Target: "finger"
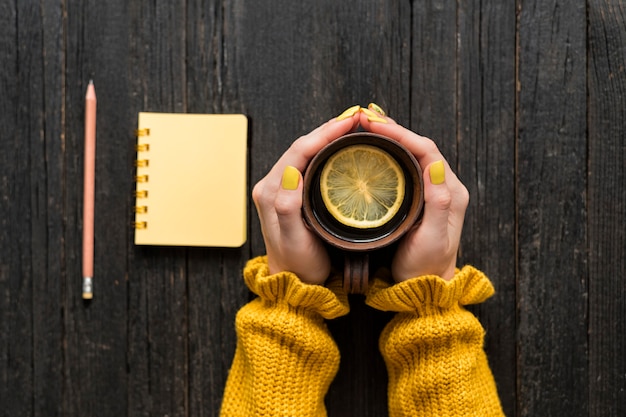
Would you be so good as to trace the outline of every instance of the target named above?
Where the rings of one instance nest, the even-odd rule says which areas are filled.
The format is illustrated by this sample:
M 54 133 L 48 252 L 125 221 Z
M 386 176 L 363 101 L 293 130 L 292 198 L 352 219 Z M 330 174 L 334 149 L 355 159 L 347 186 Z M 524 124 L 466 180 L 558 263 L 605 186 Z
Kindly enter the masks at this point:
M 377 105 L 373 103 L 370 103 L 369 108 L 361 108 L 360 113 L 360 125 L 367 130 L 371 132 L 370 126 L 377 124 L 394 124 L 396 123 L 391 117 L 387 116 L 385 112 Z
M 282 178 L 281 186 L 276 195 L 275 204 L 274 204 L 280 230 L 281 240 L 289 247 L 290 244 L 295 244 L 299 242 L 308 235 L 308 231 L 304 225 L 301 214 L 302 198 L 302 175 L 294 166 L 287 166 L 284 171 Z
M 422 221 L 419 229 L 421 236 L 428 236 L 431 244 L 433 244 L 435 239 L 443 239 L 448 236 L 449 219 L 452 200 L 452 196 L 449 188 L 446 183 L 446 167 L 443 160 L 439 160 L 427 166 L 424 173 L 424 212 Z
M 432 140 L 407 129 L 388 116 L 374 111 L 372 106 L 373 102 L 368 109 L 361 109 L 361 118 L 360 123 L 366 130 L 386 136 L 399 142 L 405 146 L 418 160 L 423 167 L 435 161 L 443 158 L 436 145 Z
M 278 272 L 282 270 L 289 270 L 297 274 L 303 282 L 320 284 L 328 277 L 330 270 L 330 264 L 324 248 L 306 227 L 301 215 L 302 195 L 302 175 L 295 167 L 289 166 L 284 171 L 280 189 L 276 195 L 275 205 L 275 211 L 278 227 L 274 229 L 277 245 L 273 246 L 277 252 L 267 253 L 271 271 Z
M 424 173 L 424 198 L 425 202 L 423 216 L 419 226 L 406 235 L 400 244 L 392 262 L 392 268 L 394 279 L 401 281 L 425 274 L 433 274 L 443 276 L 442 274 L 447 272 L 448 264 L 452 260 L 450 253 L 449 221 L 451 196 L 445 178 L 445 166 L 442 159 L 427 166 Z
M 388 117 L 383 117 L 385 123 L 367 116 L 364 120 L 362 115 L 361 123 L 364 128 L 372 132 L 380 134 L 396 140 L 406 147 L 418 160 L 421 166 L 426 166 L 433 162 L 440 160 L 444 158 L 437 146 L 435 142 L 428 138 L 420 135 L 398 124 Z

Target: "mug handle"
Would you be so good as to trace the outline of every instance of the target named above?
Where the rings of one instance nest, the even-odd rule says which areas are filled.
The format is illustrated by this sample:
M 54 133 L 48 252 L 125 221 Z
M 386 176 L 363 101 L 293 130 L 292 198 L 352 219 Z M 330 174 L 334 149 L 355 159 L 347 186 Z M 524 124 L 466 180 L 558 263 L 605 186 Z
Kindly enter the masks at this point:
M 345 252 L 344 265 L 343 288 L 348 293 L 363 294 L 367 291 L 369 276 L 369 254 L 366 252 Z

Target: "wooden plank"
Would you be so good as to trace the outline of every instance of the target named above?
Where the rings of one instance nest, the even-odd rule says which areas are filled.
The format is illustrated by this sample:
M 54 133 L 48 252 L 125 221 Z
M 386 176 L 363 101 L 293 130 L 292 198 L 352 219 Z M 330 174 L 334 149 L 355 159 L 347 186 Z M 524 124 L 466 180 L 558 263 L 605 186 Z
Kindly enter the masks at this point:
M 67 269 L 65 280 L 64 319 L 65 332 L 64 385 L 63 411 L 68 415 L 126 415 L 129 409 L 128 342 L 129 333 L 127 306 L 130 298 L 128 288 L 128 241 L 130 217 L 129 205 L 132 186 L 129 131 L 132 109 L 128 98 L 131 93 L 127 71 L 129 67 L 129 10 L 125 2 L 118 1 L 104 2 L 70 2 L 66 5 L 65 70 L 65 112 L 66 170 L 65 174 Z M 96 183 L 94 286 L 94 298 L 90 303 L 82 299 L 81 275 L 82 209 L 84 130 L 84 98 L 89 78 L 94 80 L 98 102 L 97 107 Z
M 33 141 L 30 154 L 34 163 L 31 167 L 33 214 L 31 228 L 32 232 L 33 314 L 33 400 L 34 406 L 33 415 L 42 416 L 62 413 L 63 361 L 63 321 L 61 316 L 63 296 L 64 261 L 67 249 L 64 245 L 65 239 L 65 190 L 64 165 L 65 161 L 63 87 L 64 55 L 57 52 L 63 49 L 64 33 L 64 23 L 63 10 L 60 4 L 46 3 L 40 7 L 41 49 L 31 52 L 37 64 L 41 65 L 40 71 L 30 73 L 36 78 L 29 81 L 38 87 L 32 91 L 38 95 L 39 101 L 33 101 L 33 113 L 40 114 L 30 120 L 36 124 L 38 138 Z
M 239 97 L 252 121 L 251 140 L 251 185 L 259 180 L 294 139 L 334 116 L 353 104 L 367 105 L 371 101 L 377 102 L 394 117 L 408 125 L 410 112 L 409 99 L 410 61 L 410 4 L 398 1 L 385 3 L 370 1 L 347 4 L 335 2 L 297 3 L 286 1 L 260 1 L 252 3 L 240 1 L 233 5 L 235 19 L 233 31 L 236 42 L 229 51 L 233 50 Z M 331 323 L 331 330 L 343 355 L 339 373 L 331 388 L 326 401 L 329 415 L 387 416 L 386 391 L 386 373 L 380 359 L 377 347 L 378 333 L 388 316 L 365 307 L 357 296 L 353 301 L 353 314 Z M 264 247 L 256 216 L 253 211 L 250 240 L 252 256 L 264 253 Z
M 133 242 L 133 234 L 130 230 L 128 245 L 129 257 L 129 294 L 128 315 L 129 319 L 128 364 L 129 368 L 128 383 L 129 409 L 131 414 L 186 415 L 188 411 L 188 341 L 187 248 L 135 246 Z M 127 133 L 136 127 L 138 111 L 173 112 L 187 112 L 186 93 L 187 89 L 185 35 L 186 9 L 185 2 L 154 3 L 146 2 L 132 5 L 128 10 L 131 29 L 128 34 L 128 67 L 130 71 L 129 90 L 137 95 L 128 97 L 129 105 L 126 111 L 130 120 L 124 119 Z M 134 157 L 133 145 L 137 139 L 126 136 L 124 149 Z M 125 207 L 126 213 L 132 213 L 133 200 Z M 126 176 L 133 174 L 126 169 Z
M 460 2 L 458 14 L 458 56 L 456 65 L 458 73 L 458 133 L 457 137 L 458 175 L 470 192 L 470 204 L 467 211 L 458 265 L 470 263 L 482 270 L 490 277 L 496 289 L 496 295 L 487 303 L 473 308 L 486 330 L 486 350 L 502 404 L 506 415 L 514 415 L 516 404 L 516 341 L 515 244 L 515 67 L 516 59 L 514 46 L 516 37 L 516 5 L 514 1 Z
M 234 354 L 236 343 L 234 324 L 235 316 L 238 310 L 248 299 L 249 295 L 241 277 L 242 253 L 248 253 L 240 249 L 225 250 L 207 249 L 199 249 L 191 252 L 189 256 L 189 404 L 190 415 L 198 416 L 217 416 L 221 404 L 224 387 Z
M 591 416 L 626 415 L 626 287 L 623 282 L 626 265 L 626 195 L 624 188 L 626 181 L 626 93 L 626 10 L 623 2 L 606 0 L 588 1 L 589 57 L 588 69 L 589 105 L 588 145 L 589 153 L 588 200 L 589 204 L 589 368 L 589 407 Z
M 187 408 L 187 397 L 188 303 L 186 295 L 185 248 L 176 249 L 153 247 L 135 248 L 135 269 L 131 273 L 130 279 L 134 281 L 129 290 L 132 302 L 129 306 L 129 367 L 131 371 L 128 376 L 131 413 L 149 412 L 167 415 L 185 415 Z
M 40 138 L 39 127 L 39 95 L 28 87 L 42 74 L 36 63 L 30 63 L 31 59 L 37 60 L 27 53 L 30 49 L 41 51 L 41 38 L 37 30 L 38 14 L 30 12 L 17 4 L 4 2 L 0 6 L 0 52 L 4 58 L 0 71 L 0 127 L 3 133 L 0 137 L 0 211 L 0 253 L 2 257 L 0 264 L 0 359 L 4 365 L 0 367 L 0 401 L 6 414 L 18 416 L 32 416 L 34 411 L 32 397 L 34 382 L 32 367 L 33 352 L 32 271 L 32 237 L 30 230 L 33 213 L 31 194 L 31 163 L 30 150 Z M 28 111 L 34 111 L 36 116 L 31 119 Z
M 518 414 L 523 415 L 586 415 L 588 408 L 588 380 L 586 319 L 587 267 L 585 258 L 587 233 L 586 220 L 586 77 L 586 19 L 584 2 L 564 5 L 557 1 L 527 1 L 520 3 L 518 43 L 518 130 L 517 145 L 518 283 Z
M 221 405 L 223 391 L 234 354 L 236 343 L 234 324 L 237 311 L 250 297 L 243 281 L 241 271 L 250 254 L 249 243 L 240 248 L 231 249 L 197 248 L 189 251 L 187 260 L 188 276 L 188 307 L 189 333 L 188 338 L 189 386 L 188 390 L 189 414 L 195 416 L 217 416 Z M 236 21 L 232 2 L 225 3 L 194 1 L 187 4 L 186 49 L 193 52 L 187 55 L 187 103 L 189 112 L 216 113 L 247 113 L 239 96 L 235 49 L 237 40 L 234 31 Z M 254 209 L 250 199 L 248 218 Z
M 410 128 L 415 131 L 434 140 L 441 150 L 445 158 L 454 166 L 456 165 L 457 151 L 456 141 L 457 129 L 457 70 L 456 66 L 457 40 L 457 2 L 451 0 L 439 1 L 414 2 L 412 9 L 411 47 L 411 100 L 410 107 L 411 111 Z
M 39 415 L 61 408 L 62 321 L 58 313 L 61 309 L 61 278 L 63 253 L 62 182 L 62 157 L 63 147 L 61 131 L 62 120 L 61 105 L 61 62 L 50 50 L 56 51 L 61 37 L 61 20 L 55 10 L 20 6 L 15 10 L 6 10 L 11 26 L 15 30 L 13 39 L 17 48 L 6 55 L 14 60 L 6 68 L 15 71 L 13 80 L 5 86 L 15 85 L 15 90 L 7 89 L 7 97 L 15 110 L 6 109 L 11 124 L 7 124 L 6 158 L 5 169 L 12 170 L 3 175 L 3 182 L 12 184 L 5 195 L 11 206 L 8 210 L 6 239 L 7 253 L 13 261 L 7 261 L 6 278 L 8 285 L 5 294 L 11 311 L 6 315 L 9 339 L 6 354 L 8 364 L 5 385 L 9 390 L 6 394 L 9 410 L 16 415 Z M 11 39 L 8 32 L 6 40 Z

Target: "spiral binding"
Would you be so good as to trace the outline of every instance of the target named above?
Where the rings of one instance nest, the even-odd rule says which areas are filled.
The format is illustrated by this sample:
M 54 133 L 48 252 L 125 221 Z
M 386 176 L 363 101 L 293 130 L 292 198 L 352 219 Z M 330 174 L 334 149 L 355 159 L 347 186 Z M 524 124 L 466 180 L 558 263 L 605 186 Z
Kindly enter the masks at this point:
M 148 167 L 149 165 L 149 160 L 145 159 L 141 160 L 136 160 L 135 163 L 135 167 Z
M 133 165 L 138 168 L 149 167 L 149 158 L 140 158 L 139 154 L 149 152 L 151 146 L 147 143 L 144 143 L 135 145 L 135 149 L 138 155 Z M 148 198 L 148 190 L 142 190 L 138 189 L 134 192 L 134 196 L 137 200 L 141 199 Z M 148 205 L 137 205 L 133 207 L 136 214 L 148 214 Z M 133 221 L 133 227 L 138 230 L 145 229 L 149 226 L 147 221 Z M 146 174 L 139 174 L 135 176 L 135 183 L 145 183 L 149 182 L 149 176 Z M 150 129 L 146 128 L 134 130 L 137 137 L 150 136 Z
M 147 227 L 147 223 L 146 221 L 143 221 L 139 222 L 134 222 L 133 225 L 135 229 L 146 229 Z

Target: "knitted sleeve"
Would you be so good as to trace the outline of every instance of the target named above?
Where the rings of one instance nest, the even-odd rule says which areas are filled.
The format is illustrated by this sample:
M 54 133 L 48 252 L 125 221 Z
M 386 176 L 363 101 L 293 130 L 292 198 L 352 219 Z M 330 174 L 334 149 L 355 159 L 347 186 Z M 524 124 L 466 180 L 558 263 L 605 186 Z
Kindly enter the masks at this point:
M 228 377 L 221 409 L 221 417 L 240 416 L 326 416 L 324 397 L 339 365 L 339 351 L 326 326 L 324 320 L 347 314 L 349 308 L 347 297 L 340 292 L 341 282 L 330 280 L 329 287 L 337 286 L 337 296 L 331 289 L 321 286 L 304 284 L 294 274 L 287 272 L 270 275 L 265 256 L 250 260 L 244 270 L 244 279 L 247 285 L 258 297 L 240 309 L 236 317 L 237 347 Z
M 367 304 L 381 310 L 398 312 L 382 332 L 379 342 L 379 346 L 385 361 L 389 376 L 388 396 L 390 417 L 411 416 L 503 416 L 495 383 L 483 349 L 484 331 L 477 318 L 461 306 L 482 302 L 494 293 L 493 286 L 485 275 L 471 266 L 456 271 L 455 277 L 449 283 L 437 276 L 422 276 L 392 286 L 381 280 L 375 280 L 366 299 Z

